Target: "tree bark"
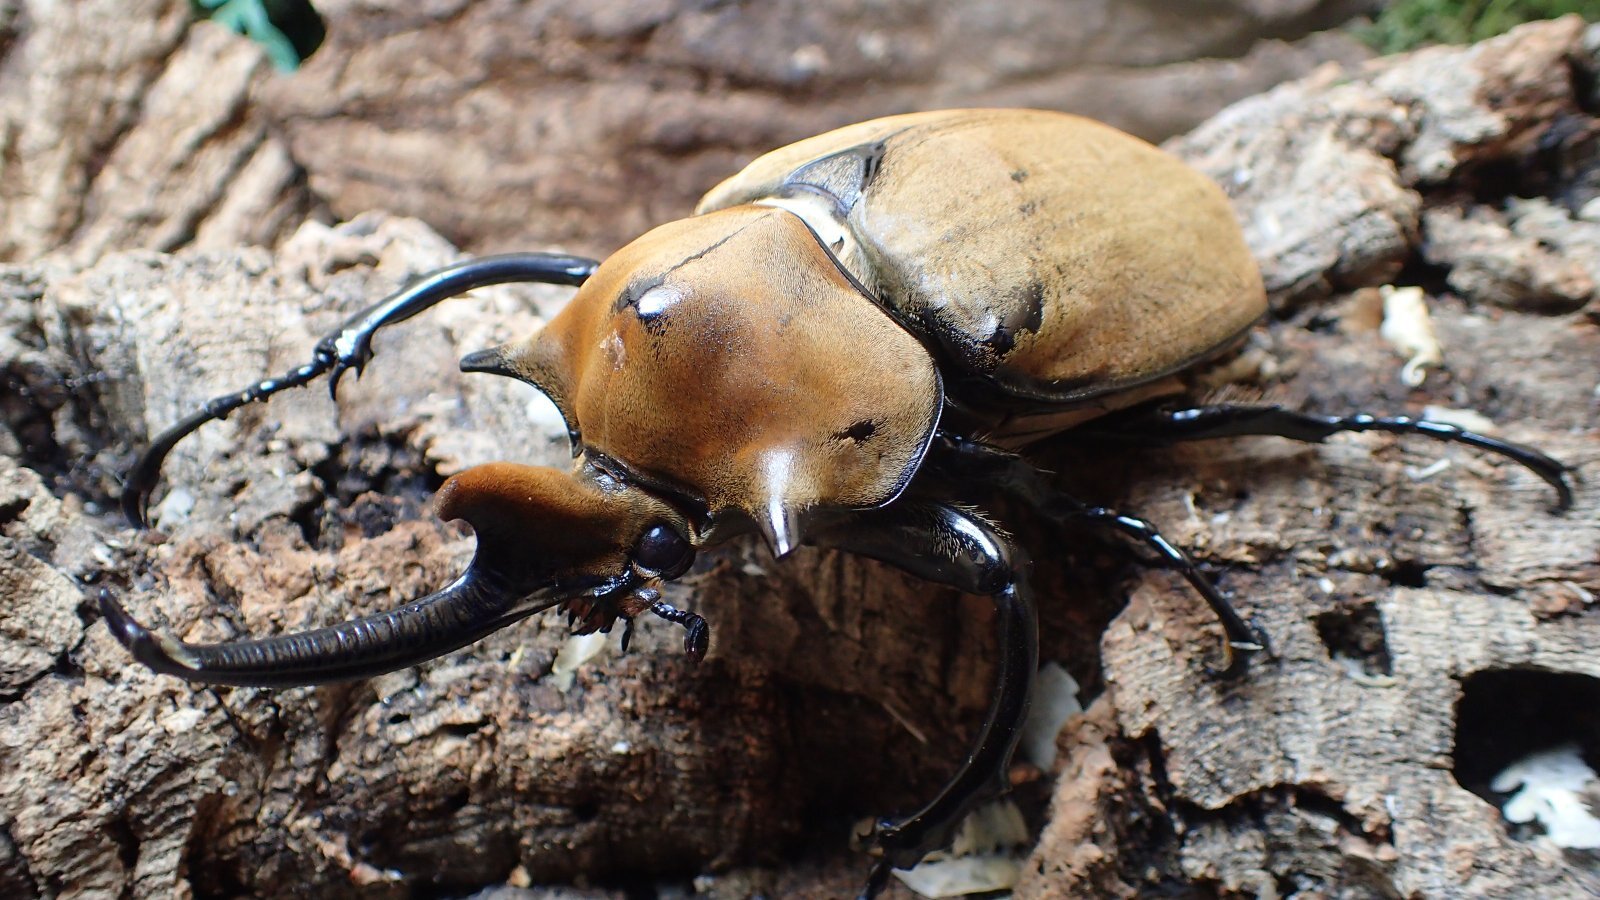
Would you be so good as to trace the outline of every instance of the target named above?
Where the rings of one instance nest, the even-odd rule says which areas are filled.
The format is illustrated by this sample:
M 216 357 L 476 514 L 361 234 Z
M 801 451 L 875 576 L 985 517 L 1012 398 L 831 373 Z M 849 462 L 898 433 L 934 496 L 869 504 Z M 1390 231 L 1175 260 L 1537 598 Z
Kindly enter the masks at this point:
M 317 335 L 393 287 L 456 256 L 450 244 L 417 221 L 374 213 L 335 227 L 307 224 L 274 252 L 233 248 L 111 254 L 91 264 L 59 257 L 0 270 L 0 412 L 0 896 L 393 895 L 577 883 L 570 896 L 620 896 L 623 887 L 693 878 L 712 896 L 848 896 L 865 868 L 844 846 L 853 819 L 913 806 L 955 765 L 989 694 L 987 606 L 841 554 L 806 550 L 779 564 L 751 543 L 708 556 L 669 598 L 713 623 L 712 655 L 698 668 L 683 658 L 677 629 L 642 622 L 631 655 L 607 654 L 578 668 L 569 688 L 553 670 L 565 624 L 543 616 L 422 667 L 360 684 L 282 691 L 196 688 L 136 667 L 100 623 L 93 595 L 109 586 L 139 615 L 194 641 L 298 629 L 392 606 L 446 583 L 465 564 L 472 538 L 426 517 L 427 495 L 452 471 L 496 457 L 561 465 L 567 453 L 559 423 L 523 385 L 455 372 L 456 356 L 527 333 L 565 298 L 560 288 L 499 288 L 449 303 L 379 339 L 375 363 L 335 401 L 312 389 L 205 427 L 169 459 L 153 532 L 133 533 L 114 516 L 117 481 L 139 443 L 207 398 L 303 363 Z M 1041 830 L 1016 891 L 1024 897 L 1220 892 L 1378 896 L 1586 896 L 1600 889 L 1595 855 L 1557 850 L 1503 821 L 1485 781 L 1521 753 L 1572 740 L 1599 764 L 1600 611 L 1596 411 L 1600 341 L 1594 310 L 1597 33 L 1564 19 L 1465 49 L 1442 48 L 1314 76 L 1237 105 L 1170 146 L 1228 187 L 1273 293 L 1274 311 L 1235 371 L 1234 392 L 1322 412 L 1417 412 L 1426 404 L 1476 411 L 1507 436 L 1572 463 L 1580 480 L 1575 509 L 1554 515 L 1548 488 L 1524 471 L 1465 449 L 1367 434 L 1312 447 L 1263 438 L 1114 453 L 1078 442 L 1040 455 L 1073 491 L 1146 517 L 1199 558 L 1272 637 L 1273 653 L 1236 682 L 1209 677 L 1219 630 L 1175 574 L 1144 569 L 1124 545 L 994 508 L 1035 558 L 1045 652 L 1084 684 L 1088 712 L 1067 722 L 1054 772 L 1016 774 Z M 1378 285 L 1422 286 L 1446 361 L 1414 389 L 1397 379 L 1403 360 L 1377 336 Z

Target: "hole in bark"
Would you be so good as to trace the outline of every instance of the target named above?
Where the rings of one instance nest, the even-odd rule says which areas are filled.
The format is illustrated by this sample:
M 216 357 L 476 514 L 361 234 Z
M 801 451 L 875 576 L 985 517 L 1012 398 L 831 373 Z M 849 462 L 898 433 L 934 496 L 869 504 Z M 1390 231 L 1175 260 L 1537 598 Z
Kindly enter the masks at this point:
M 1379 573 L 1390 583 L 1397 586 L 1413 588 L 1422 588 L 1428 585 L 1427 573 L 1430 566 L 1415 560 L 1394 559 L 1390 566 Z
M 1421 287 L 1430 297 L 1451 292 L 1448 282 L 1450 267 L 1427 262 L 1419 252 L 1406 260 L 1400 272 L 1390 282 L 1397 287 Z
M 447 815 L 456 813 L 467 807 L 470 803 L 471 799 L 470 789 L 463 787 L 448 796 L 442 806 L 442 811 Z
M 426 502 L 445 481 L 416 448 L 410 446 L 404 434 L 378 434 L 368 429 L 333 446 L 329 457 L 311 468 L 322 497 L 292 515 L 308 545 L 322 549 L 337 549 L 342 546 L 347 526 L 369 539 L 390 531 L 400 521 L 422 517 Z
M 1333 661 L 1346 663 L 1353 668 L 1358 667 L 1362 674 L 1373 676 L 1392 674 L 1392 661 L 1387 647 L 1385 631 L 1380 612 L 1374 604 L 1366 604 L 1355 608 L 1335 610 L 1317 615 L 1314 620 L 1317 632 Z
M 31 505 L 31 501 L 27 499 L 17 499 L 10 503 L 0 504 L 0 525 L 5 525 L 19 518 L 26 509 Z
M 139 859 L 139 842 L 126 815 L 108 821 L 105 826 L 105 833 L 117 847 L 118 858 L 126 873 L 132 874 Z
M 15 897 L 43 896 L 44 892 L 27 870 L 27 865 L 8 829 L 0 826 L 0 896 Z
M 17 461 L 38 473 L 56 496 L 75 494 L 92 503 L 112 509 L 118 478 L 100 466 L 100 453 L 110 443 L 95 386 L 104 376 L 68 377 L 49 369 L 18 363 L 0 367 L 0 429 L 9 432 L 19 451 Z M 72 437 L 58 439 L 58 425 L 65 426 Z
M 1490 782 L 1510 765 L 1531 754 L 1574 743 L 1590 767 L 1600 766 L 1600 679 L 1580 674 L 1530 670 L 1492 670 L 1475 673 L 1466 679 L 1457 709 L 1453 774 L 1460 785 L 1499 806 L 1506 797 L 1491 790 Z

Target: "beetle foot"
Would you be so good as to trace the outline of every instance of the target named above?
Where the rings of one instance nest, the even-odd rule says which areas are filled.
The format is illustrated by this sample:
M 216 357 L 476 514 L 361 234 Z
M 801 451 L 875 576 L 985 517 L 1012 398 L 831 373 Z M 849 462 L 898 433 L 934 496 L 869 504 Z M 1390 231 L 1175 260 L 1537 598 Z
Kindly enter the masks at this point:
M 886 887 L 893 868 L 886 859 L 880 859 L 875 863 L 870 871 L 866 882 L 856 900 L 874 900 L 882 890 Z
M 709 647 L 710 633 L 709 625 L 702 616 L 685 610 L 681 610 L 663 601 L 659 590 L 652 587 L 642 587 L 621 602 L 619 611 L 621 616 L 627 620 L 621 646 L 625 652 L 631 640 L 634 617 L 648 611 L 661 618 L 685 628 L 684 651 L 692 662 L 699 663 L 704 657 Z
M 901 827 L 906 823 L 887 818 L 871 819 L 864 831 L 858 830 L 852 835 L 851 844 L 853 849 L 878 855 L 856 900 L 872 900 L 886 887 L 890 876 L 894 870 L 912 867 L 920 861 L 923 854 L 912 847 L 915 842 Z
M 703 659 L 709 647 L 710 633 L 709 625 L 704 618 L 697 614 L 676 608 L 660 600 L 655 600 L 649 609 L 657 616 L 685 627 L 684 650 L 691 662 L 698 663 Z
M 346 371 L 354 370 L 359 381 L 366 365 L 374 355 L 371 346 L 372 332 L 364 329 L 346 329 L 319 342 L 314 352 L 317 359 L 331 363 L 329 382 L 330 398 L 336 400 L 339 383 Z
M 1242 622 L 1245 630 L 1237 635 L 1230 629 L 1222 644 L 1223 656 L 1223 665 L 1219 667 L 1208 663 L 1205 668 L 1207 675 L 1217 679 L 1234 679 L 1246 674 L 1250 661 L 1259 653 L 1264 653 L 1269 657 L 1273 656 L 1267 632 L 1252 621 L 1246 620 Z

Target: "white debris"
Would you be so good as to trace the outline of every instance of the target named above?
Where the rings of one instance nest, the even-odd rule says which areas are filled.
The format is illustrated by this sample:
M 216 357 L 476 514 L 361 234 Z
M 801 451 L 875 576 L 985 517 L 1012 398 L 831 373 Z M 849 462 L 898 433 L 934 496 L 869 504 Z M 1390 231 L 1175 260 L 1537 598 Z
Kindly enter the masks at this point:
M 932 853 L 921 863 L 909 870 L 895 870 L 894 876 L 924 898 L 946 898 L 1011 889 L 1017 881 L 1021 870 L 1020 849 L 1029 843 L 1029 835 L 1020 811 L 1012 801 L 1003 799 L 975 809 L 963 822 L 950 850 Z
M 525 414 L 531 426 L 541 433 L 564 437 L 567 433 L 566 422 L 559 409 L 547 395 L 537 390 L 529 389 L 525 405 Z
M 1342 668 L 1350 679 L 1360 686 L 1374 688 L 1384 688 L 1393 687 L 1399 683 L 1395 677 L 1387 675 L 1369 673 L 1363 660 L 1340 653 L 1334 653 L 1331 657 L 1333 662 Z
M 1084 711 L 1078 697 L 1079 685 L 1061 666 L 1052 661 L 1041 667 L 1035 683 L 1032 701 L 1022 730 L 1018 748 L 1023 758 L 1047 774 L 1052 770 L 1057 756 L 1056 738 L 1069 718 Z
M 1010 889 L 1016 882 L 1020 874 L 1020 860 L 1010 856 L 987 855 L 925 862 L 910 870 L 895 870 L 894 875 L 910 889 L 925 898 L 948 898 Z
M 1577 594 L 1581 602 L 1587 605 L 1593 605 L 1597 599 L 1595 593 L 1572 581 L 1564 581 L 1563 583 Z
M 1503 805 L 1502 814 L 1511 822 L 1526 823 L 1537 819 L 1545 830 L 1547 839 L 1558 847 L 1569 849 L 1600 849 L 1600 820 L 1585 803 L 1579 792 L 1600 781 L 1595 772 L 1581 758 L 1576 744 L 1567 744 L 1531 754 L 1513 763 L 1492 780 L 1491 789 L 1501 793 L 1518 792 Z
M 1453 408 L 1434 405 L 1428 405 L 1423 408 L 1423 418 L 1432 421 L 1456 426 L 1465 430 L 1486 434 L 1494 434 L 1499 430 L 1493 420 L 1474 410 Z
M 550 676 L 559 691 L 564 692 L 570 690 L 574 683 L 576 670 L 602 653 L 608 645 L 609 635 L 597 632 L 589 635 L 574 635 L 568 638 L 557 655 L 553 663 Z
M 1427 368 L 1440 366 L 1443 361 L 1442 351 L 1429 316 L 1424 291 L 1419 287 L 1403 287 L 1383 286 L 1380 290 L 1383 298 L 1384 314 L 1379 335 L 1408 359 L 1400 374 L 1401 381 L 1412 387 L 1421 385 L 1425 378 Z
M 1451 464 L 1450 460 L 1442 458 L 1424 467 L 1406 467 L 1406 473 L 1411 479 L 1417 481 L 1426 480 L 1448 469 Z
M 194 494 L 182 487 L 172 487 L 155 510 L 153 520 L 166 527 L 171 527 L 175 524 L 187 521 L 196 504 Z
M 192 707 L 188 707 L 171 712 L 160 718 L 159 723 L 170 735 L 180 735 L 191 731 L 203 717 L 203 711 Z

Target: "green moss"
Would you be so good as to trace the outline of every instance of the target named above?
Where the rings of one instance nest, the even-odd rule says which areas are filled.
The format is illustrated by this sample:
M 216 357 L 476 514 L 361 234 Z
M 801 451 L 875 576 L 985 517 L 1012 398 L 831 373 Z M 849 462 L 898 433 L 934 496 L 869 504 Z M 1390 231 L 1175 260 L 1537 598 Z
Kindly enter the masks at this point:
M 260 44 L 274 65 L 281 71 L 292 71 L 320 45 L 325 35 L 323 23 L 308 0 L 191 0 L 191 6 L 197 16 L 209 19 Z
M 1503 33 L 1520 24 L 1576 13 L 1591 21 L 1600 20 L 1600 0 L 1395 0 L 1380 13 L 1372 24 L 1359 30 L 1362 39 L 1381 53 L 1393 53 L 1431 44 L 1462 44 L 1475 42 Z

